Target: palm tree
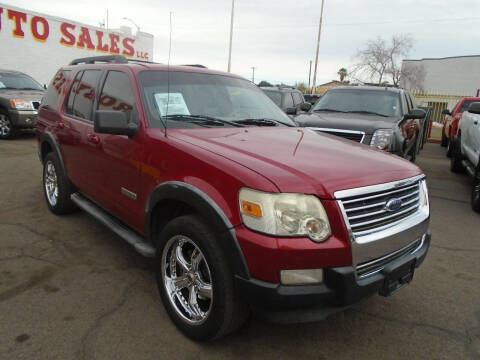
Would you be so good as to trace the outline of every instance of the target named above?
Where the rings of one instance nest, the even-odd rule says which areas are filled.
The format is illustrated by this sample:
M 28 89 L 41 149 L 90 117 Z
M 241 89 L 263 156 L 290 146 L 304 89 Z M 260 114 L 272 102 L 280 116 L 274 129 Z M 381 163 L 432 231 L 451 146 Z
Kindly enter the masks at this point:
M 342 83 L 347 75 L 347 71 L 346 69 L 342 67 L 342 69 L 341 67 L 337 73 L 340 77 L 340 80 Z

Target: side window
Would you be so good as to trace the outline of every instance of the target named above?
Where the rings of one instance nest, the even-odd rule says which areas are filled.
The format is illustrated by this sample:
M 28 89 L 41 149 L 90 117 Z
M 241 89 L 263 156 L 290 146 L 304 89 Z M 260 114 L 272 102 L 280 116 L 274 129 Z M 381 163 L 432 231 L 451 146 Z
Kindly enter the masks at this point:
M 119 71 L 109 71 L 104 84 L 100 97 L 98 108 L 98 110 L 108 110 L 121 111 L 126 112 L 128 121 L 137 122 L 139 121 L 135 115 L 135 102 L 132 88 L 130 80 L 127 74 Z
M 299 93 L 295 92 L 294 91 L 293 96 L 295 105 L 299 105 L 303 103 L 303 101 L 302 97 Z
M 75 95 L 77 92 L 78 87 L 80 83 L 83 73 L 83 71 L 79 71 L 81 72 L 78 72 L 71 86 L 68 98 L 67 104 L 65 112 L 70 115 L 73 115 L 73 106 Z
M 404 93 L 405 100 L 407 105 L 406 112 L 409 112 L 412 108 L 411 103 L 408 98 L 406 93 Z
M 414 96 L 410 93 L 408 93 L 408 94 L 411 104 L 412 109 L 418 108 L 417 107 Z
M 283 93 L 285 94 L 284 99 L 284 107 L 286 108 L 290 107 L 294 107 L 294 103 L 293 101 L 292 94 L 287 92 L 288 93 Z
M 96 94 L 95 90 L 102 72 L 99 70 L 85 70 L 77 83 L 77 78 L 76 78 L 72 87 L 67 105 L 67 113 L 85 120 L 91 121 L 91 113 Z M 71 98 L 73 94 L 73 106 L 71 103 Z
M 60 95 L 64 89 L 66 83 L 70 76 L 71 70 L 59 70 L 51 82 L 48 88 L 47 92 L 42 99 L 41 106 L 47 106 L 55 110 L 57 101 Z

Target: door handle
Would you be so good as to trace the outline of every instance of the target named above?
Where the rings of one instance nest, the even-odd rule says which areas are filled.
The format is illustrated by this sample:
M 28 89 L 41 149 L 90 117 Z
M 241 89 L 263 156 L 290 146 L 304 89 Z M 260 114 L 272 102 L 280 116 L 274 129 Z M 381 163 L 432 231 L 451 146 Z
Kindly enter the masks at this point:
M 57 122 L 57 124 L 56 124 L 58 129 L 64 129 L 65 125 L 63 122 Z
M 96 144 L 100 143 L 100 138 L 96 135 L 92 134 L 88 134 L 87 137 L 87 139 L 88 141 L 93 143 Z

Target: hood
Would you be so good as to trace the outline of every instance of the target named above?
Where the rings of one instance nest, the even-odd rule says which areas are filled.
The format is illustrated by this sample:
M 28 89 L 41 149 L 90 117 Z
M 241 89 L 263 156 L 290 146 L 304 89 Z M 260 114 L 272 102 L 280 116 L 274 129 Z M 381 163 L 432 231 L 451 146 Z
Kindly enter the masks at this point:
M 390 117 L 388 118 L 376 115 L 348 113 L 324 112 L 318 112 L 314 113 L 303 114 L 295 117 L 295 121 L 302 127 L 310 127 L 331 128 L 348 130 L 361 131 L 365 132 L 368 135 L 372 134 L 378 129 L 387 129 L 392 128 L 397 119 Z
M 1 90 L 0 88 L 0 98 L 11 99 L 20 99 L 28 101 L 41 101 L 43 94 L 44 96 L 44 91 L 28 90 Z
M 323 198 L 333 198 L 335 191 L 389 182 L 413 177 L 422 173 L 418 167 L 407 161 L 396 156 L 347 140 L 332 135 L 320 134 L 310 129 L 285 127 L 252 127 L 247 128 L 171 129 L 169 135 L 225 157 L 258 173 L 271 181 L 282 192 L 315 194 Z

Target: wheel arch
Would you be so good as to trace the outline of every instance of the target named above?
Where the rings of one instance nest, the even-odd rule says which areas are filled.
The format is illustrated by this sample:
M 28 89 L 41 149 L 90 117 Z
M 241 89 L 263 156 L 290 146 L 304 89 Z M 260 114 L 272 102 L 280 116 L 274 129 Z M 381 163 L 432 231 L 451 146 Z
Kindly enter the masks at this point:
M 147 237 L 152 244 L 156 245 L 156 239 L 159 234 L 167 222 L 179 216 L 193 213 L 198 215 L 206 221 L 208 225 L 212 228 L 226 257 L 234 274 L 244 278 L 249 278 L 248 269 L 241 249 L 235 234 L 235 230 L 229 219 L 216 203 L 206 194 L 196 187 L 186 183 L 177 181 L 170 181 L 158 185 L 152 192 L 147 201 L 145 211 L 145 225 Z

